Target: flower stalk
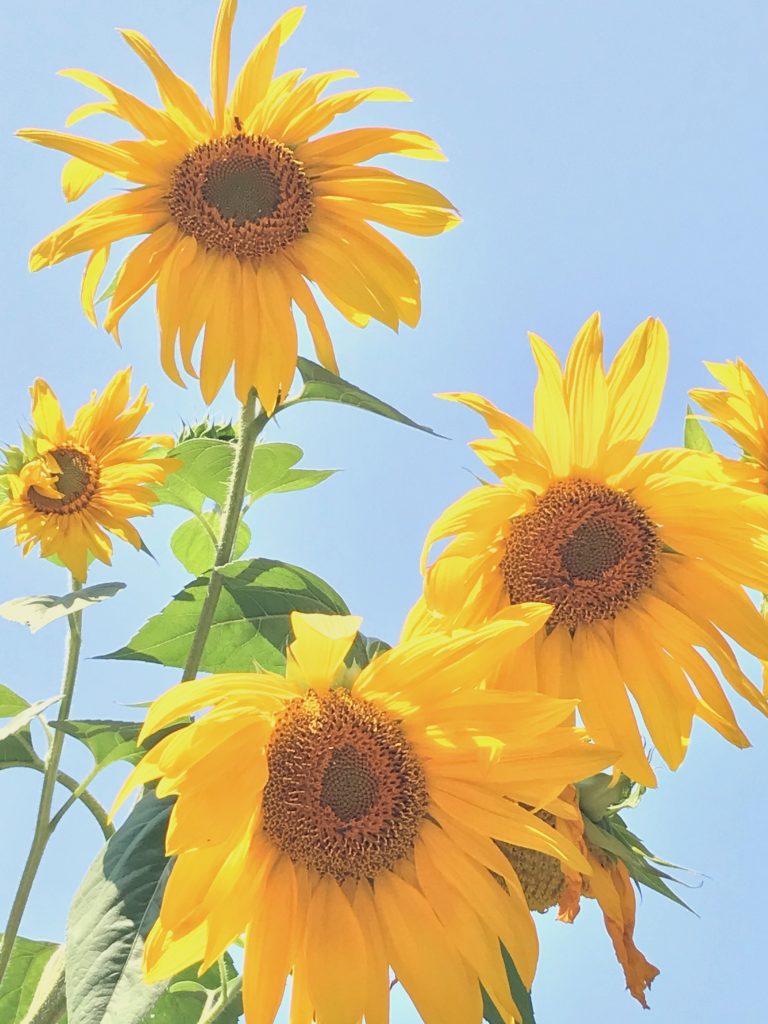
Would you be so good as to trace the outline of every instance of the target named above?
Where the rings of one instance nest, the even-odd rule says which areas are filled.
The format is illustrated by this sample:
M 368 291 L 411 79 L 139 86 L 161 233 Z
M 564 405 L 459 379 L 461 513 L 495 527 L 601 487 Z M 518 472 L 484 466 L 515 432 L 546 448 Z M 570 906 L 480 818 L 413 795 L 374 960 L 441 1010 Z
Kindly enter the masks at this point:
M 203 605 L 184 668 L 181 681 L 191 680 L 197 676 L 223 584 L 223 577 L 215 570 L 231 560 L 242 512 L 248 475 L 255 441 L 270 418 L 263 410 L 256 416 L 256 393 L 252 388 L 242 408 L 239 421 L 235 454 L 223 514 L 221 531 L 213 567 Z
M 66 734 L 62 729 L 55 729 L 45 762 L 43 783 L 32 842 L 4 932 L 2 946 L 0 950 L 0 981 L 4 975 L 11 957 L 12 950 L 45 849 L 52 833 L 51 824 L 51 808 Z M 69 717 L 74 692 L 82 640 L 82 612 L 73 612 L 67 618 L 68 628 L 61 696 L 56 723 L 64 723 Z M 71 589 L 74 593 L 82 588 L 82 584 L 72 575 Z

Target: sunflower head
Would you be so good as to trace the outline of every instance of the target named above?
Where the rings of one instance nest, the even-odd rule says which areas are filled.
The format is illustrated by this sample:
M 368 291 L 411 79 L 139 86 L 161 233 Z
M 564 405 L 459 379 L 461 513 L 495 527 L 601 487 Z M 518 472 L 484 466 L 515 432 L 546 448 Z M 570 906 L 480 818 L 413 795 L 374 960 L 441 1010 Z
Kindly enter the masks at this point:
M 718 389 L 695 388 L 690 391 L 691 398 L 708 413 L 708 418 L 728 434 L 742 449 L 745 457 L 760 466 L 760 484 L 764 490 L 768 490 L 768 394 L 751 369 L 741 360 L 734 362 L 705 364 L 714 378 L 722 387 Z
M 33 430 L 23 438 L 23 446 L 4 449 L 5 463 L 0 469 L 0 485 L 7 496 L 0 503 L 0 527 L 16 526 L 16 541 L 25 555 L 38 543 L 43 557 L 58 556 L 81 583 L 86 577 L 89 556 L 110 564 L 112 550 L 111 533 L 141 548 L 141 538 L 129 519 L 150 515 L 154 496 L 151 486 L 162 482 L 176 467 L 176 461 L 152 452 L 152 448 L 169 448 L 174 440 L 168 436 L 134 434 L 149 407 L 145 387 L 134 400 L 130 399 L 130 369 L 116 374 L 99 397 L 94 391 L 90 401 L 78 411 L 71 426 L 67 425 L 56 396 L 46 382 L 39 378 L 31 388 Z
M 182 716 L 209 709 L 192 724 L 159 741 L 132 772 L 121 794 L 142 783 L 157 781 L 158 796 L 176 796 L 165 844 L 175 861 L 157 921 L 145 945 L 145 975 L 152 982 L 199 961 L 208 966 L 238 934 L 245 932 L 244 1002 L 247 1019 L 271 1023 L 280 1004 L 287 975 L 292 972 L 292 1012 L 297 1019 L 353 1024 L 362 1019 L 388 1021 L 389 968 L 393 968 L 427 1024 L 455 1021 L 481 1024 L 483 987 L 507 1019 L 520 1019 L 507 984 L 500 942 L 508 949 L 525 984 L 530 987 L 536 960 L 536 934 L 518 877 L 496 840 L 545 852 L 578 873 L 590 870 L 581 850 L 529 810 L 557 806 L 564 783 L 586 775 L 609 758 L 567 723 L 574 703 L 534 694 L 488 693 L 479 688 L 500 644 L 521 644 L 541 627 L 551 609 L 528 604 L 475 633 L 413 641 L 378 656 L 348 686 L 337 686 L 360 619 L 293 614 L 286 678 L 265 674 L 214 676 L 175 687 L 153 704 L 141 733 L 146 738 Z
M 539 372 L 531 429 L 477 394 L 443 395 L 483 415 L 492 435 L 470 445 L 499 480 L 471 491 L 446 510 L 429 530 L 424 550 L 425 592 L 407 620 L 404 637 L 479 626 L 521 602 L 546 602 L 553 608 L 545 629 L 498 661 L 492 684 L 519 689 L 521 676 L 536 690 L 579 699 L 579 713 L 593 738 L 622 752 L 617 766 L 640 783 L 656 785 L 630 696 L 635 700 L 653 744 L 671 768 L 679 766 L 688 748 L 694 716 L 702 718 L 738 747 L 748 745 L 714 670 L 700 655 L 704 650 L 730 686 L 766 714 L 768 701 L 742 672 L 724 633 L 762 660 L 768 656 L 768 629 L 744 589 L 768 587 L 768 496 L 755 492 L 753 465 L 686 449 L 638 452 L 658 412 L 668 361 L 668 334 L 659 320 L 649 319 L 633 332 L 606 371 L 602 364 L 603 336 L 597 314 L 581 327 L 563 368 L 552 348 L 535 334 L 530 339 Z M 427 562 L 434 543 L 449 540 L 430 566 Z
M 252 386 L 269 414 L 290 388 L 298 360 L 294 306 L 303 315 L 321 363 L 338 373 L 331 339 L 311 284 L 347 321 L 362 328 L 373 318 L 397 331 L 401 322 L 413 327 L 420 317 L 420 283 L 415 267 L 371 222 L 416 235 L 436 235 L 460 221 L 452 203 L 436 189 L 367 162 L 386 153 L 428 160 L 444 159 L 435 141 L 420 132 L 369 126 L 322 134 L 337 117 L 368 101 L 407 101 L 403 92 L 389 88 L 351 89 L 324 96 L 330 84 L 357 74 L 343 69 L 304 76 L 303 69 L 275 74 L 279 51 L 300 23 L 304 8 L 289 9 L 253 50 L 230 88 L 230 39 L 237 3 L 222 0 L 215 25 L 211 58 L 211 109 L 172 71 L 145 37 L 132 30 L 122 36 L 154 75 L 160 98 L 159 107 L 148 104 L 98 75 L 74 68 L 63 72 L 102 97 L 72 112 L 69 125 L 97 112 L 111 114 L 127 122 L 140 138 L 108 144 L 57 131 L 22 130 L 20 136 L 71 155 L 62 177 L 66 199 L 76 199 L 107 172 L 135 187 L 96 203 L 35 246 L 29 259 L 32 271 L 89 251 L 82 289 L 83 310 L 95 324 L 94 297 L 115 241 L 146 234 L 118 269 L 103 326 L 116 336 L 123 313 L 152 286 L 156 285 L 162 364 L 169 377 L 181 384 L 177 350 L 186 373 L 199 377 L 204 400 L 211 402 L 233 367 L 235 392 L 243 402 Z M 202 334 L 199 360 L 194 352 Z

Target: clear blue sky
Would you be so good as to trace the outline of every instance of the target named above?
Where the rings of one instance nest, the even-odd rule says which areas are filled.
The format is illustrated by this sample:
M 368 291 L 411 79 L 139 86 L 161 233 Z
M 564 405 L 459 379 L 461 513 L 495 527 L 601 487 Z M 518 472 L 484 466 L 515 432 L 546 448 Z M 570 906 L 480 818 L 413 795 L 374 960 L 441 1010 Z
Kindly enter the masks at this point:
M 253 510 L 254 553 L 294 561 L 327 578 L 365 620 L 366 631 L 394 640 L 420 585 L 417 561 L 423 534 L 441 509 L 472 485 L 473 456 L 463 445 L 483 431 L 471 414 L 431 398 L 437 390 L 474 389 L 528 420 L 534 378 L 524 333 L 535 329 L 562 351 L 591 310 L 601 308 L 610 351 L 649 313 L 664 318 L 672 340 L 671 372 L 653 446 L 679 443 L 687 388 L 707 382 L 701 360 L 744 357 L 768 380 L 768 307 L 765 301 L 767 36 L 768 8 L 761 0 L 553 0 L 538 3 L 504 0 L 447 5 L 441 0 L 309 1 L 309 12 L 283 58 L 293 66 L 358 68 L 362 83 L 399 85 L 414 97 L 414 104 L 370 107 L 371 122 L 419 128 L 436 136 L 451 159 L 445 166 L 399 161 L 403 173 L 424 174 L 458 203 L 466 223 L 444 238 L 403 241 L 424 277 L 423 324 L 397 337 L 377 326 L 360 333 L 330 314 L 343 374 L 454 439 L 443 442 L 344 408 L 316 405 L 284 415 L 268 437 L 302 444 L 308 466 L 344 469 L 319 490 L 267 499 Z M 68 111 L 87 97 L 78 85 L 55 77 L 59 67 L 85 66 L 154 101 L 152 82 L 113 27 L 144 30 L 175 69 L 204 91 L 215 0 L 113 0 L 75 5 L 29 0 L 5 12 L 0 66 L 3 190 L 2 313 L 4 362 L 0 392 L 0 439 L 13 441 L 28 412 L 27 388 L 37 374 L 49 379 L 70 412 L 128 362 L 156 400 L 149 426 L 167 432 L 204 411 L 200 398 L 171 384 L 160 375 L 152 300 L 145 299 L 122 324 L 123 351 L 87 323 L 78 306 L 81 259 L 31 276 L 25 266 L 29 247 L 70 214 L 57 188 L 63 158 L 12 138 L 19 126 L 61 128 Z M 737 709 L 757 749 L 736 752 L 701 724 L 695 729 L 692 753 L 677 776 L 661 770 L 661 786 L 631 818 L 631 825 L 660 853 L 705 873 L 702 887 L 687 894 L 697 918 L 650 894 L 639 909 L 637 943 L 663 971 L 650 994 L 654 1024 L 719 1024 L 732 1018 L 756 1022 L 764 1008 L 765 777 L 768 772 L 768 724 L 746 706 Z M 643 1014 L 627 994 L 595 904 L 588 903 L 573 928 L 545 920 L 535 1001 L 539 1024 L 631 1024 Z M 112 570 L 96 570 L 92 580 L 125 579 L 128 591 L 86 617 L 85 652 L 91 656 L 117 647 L 186 580 L 163 544 L 178 517 L 165 509 L 145 532 L 160 565 L 121 547 Z M 68 901 L 99 843 L 96 827 L 78 810 L 62 826 L 22 930 L 29 937 L 61 939 Z M 152 698 L 177 676 L 153 666 L 84 661 L 74 712 L 79 717 L 127 717 L 121 705 Z M 64 628 L 58 623 L 32 639 L 21 627 L 0 622 L 1 680 L 32 699 L 56 693 Z M 2 821 L 0 908 L 4 915 L 31 830 L 40 779 L 17 772 L 0 774 Z M 33 557 L 23 564 L 7 533 L 0 536 L 0 601 L 20 594 L 61 592 L 63 573 Z M 238 63 L 282 8 L 276 0 L 242 0 L 232 57 Z M 124 770 L 113 766 L 98 789 L 108 801 Z M 235 400 L 223 392 L 214 411 L 233 417 Z M 66 765 L 76 775 L 88 769 L 88 758 L 71 754 Z M 85 123 L 109 139 L 116 128 L 104 119 Z M 397 1003 L 393 1020 L 415 1022 L 413 1011 Z

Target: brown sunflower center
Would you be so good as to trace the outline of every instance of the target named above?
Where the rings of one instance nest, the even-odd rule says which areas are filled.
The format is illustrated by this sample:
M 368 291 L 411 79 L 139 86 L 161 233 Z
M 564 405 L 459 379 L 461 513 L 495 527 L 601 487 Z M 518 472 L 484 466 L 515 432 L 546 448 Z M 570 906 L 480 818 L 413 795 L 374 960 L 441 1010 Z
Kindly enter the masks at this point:
M 500 842 L 499 845 L 517 874 L 530 910 L 542 913 L 558 904 L 566 884 L 566 880 L 558 860 L 544 853 L 518 846 Z M 551 826 L 555 826 L 555 817 L 548 812 L 540 811 L 537 816 Z
M 504 554 L 500 565 L 510 602 L 543 601 L 555 606 L 548 626 L 562 624 L 573 630 L 580 624 L 611 619 L 640 595 L 652 582 L 657 569 L 660 546 L 657 530 L 645 511 L 626 493 L 589 481 L 574 479 L 556 482 L 537 502 L 532 511 L 512 520 Z
M 243 133 L 199 145 L 187 154 L 173 172 L 168 201 L 171 214 L 182 231 L 196 239 L 204 248 L 243 259 L 258 260 L 277 253 L 297 240 L 307 229 L 313 208 L 313 192 L 310 179 L 289 148 L 265 136 L 250 136 Z
M 32 486 L 27 490 L 27 498 L 34 508 L 41 512 L 65 515 L 80 511 L 88 505 L 96 490 L 99 479 L 99 466 L 90 454 L 75 448 L 65 447 L 54 450 L 50 453 L 60 470 L 54 481 L 56 489 L 61 493 L 62 497 L 51 497 L 40 492 L 36 487 Z
M 347 690 L 338 689 L 322 695 L 310 690 L 306 696 L 292 700 L 279 718 L 267 752 L 269 773 L 263 800 L 263 827 L 270 839 L 292 860 L 340 880 L 375 876 L 411 852 L 427 811 L 428 797 L 424 771 L 404 735 L 400 723 L 369 704 L 351 696 Z

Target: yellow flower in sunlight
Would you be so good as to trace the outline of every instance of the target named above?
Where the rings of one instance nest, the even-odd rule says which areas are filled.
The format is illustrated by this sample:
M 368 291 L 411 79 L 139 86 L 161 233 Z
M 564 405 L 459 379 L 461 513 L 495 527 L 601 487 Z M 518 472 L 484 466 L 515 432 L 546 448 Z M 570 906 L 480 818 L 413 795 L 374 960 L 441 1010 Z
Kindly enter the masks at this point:
M 424 595 L 410 614 L 404 635 L 477 626 L 517 602 L 544 601 L 554 606 L 547 628 L 500 660 L 492 685 L 531 689 L 579 700 L 579 712 L 591 737 L 621 752 L 617 765 L 630 777 L 646 785 L 656 785 L 628 692 L 634 697 L 655 747 L 671 768 L 677 768 L 686 753 L 694 716 L 700 716 L 737 747 L 748 745 L 715 672 L 699 651 L 705 651 L 731 686 L 764 714 L 768 701 L 743 673 L 725 634 L 760 659 L 768 658 L 768 628 L 743 588 L 768 589 L 768 497 L 752 491 L 753 468 L 713 455 L 673 448 L 637 455 L 658 410 L 666 374 L 669 341 L 662 323 L 650 318 L 633 332 L 605 374 L 599 316 L 589 319 L 575 339 L 563 373 L 554 351 L 538 336 L 530 337 L 539 372 L 532 430 L 475 394 L 446 394 L 483 415 L 494 437 L 471 445 L 501 483 L 475 488 L 443 513 L 428 532 L 424 560 L 435 542 L 453 537 L 426 571 Z
M 33 432 L 26 440 L 24 452 L 15 448 L 8 452 L 9 459 L 0 479 L 5 485 L 8 500 L 0 501 L 0 528 L 16 526 L 16 541 L 25 555 L 39 542 L 42 557 L 58 556 L 80 582 L 86 578 L 89 554 L 110 565 L 113 546 L 108 533 L 121 538 L 141 549 L 141 538 L 129 519 L 150 515 L 155 497 L 151 487 L 162 482 L 177 466 L 176 460 L 146 455 L 154 446 L 171 447 L 172 437 L 154 435 L 132 436 L 150 407 L 145 386 L 130 405 L 130 368 L 116 374 L 99 397 L 94 391 L 89 402 L 78 411 L 71 426 L 67 426 L 57 398 L 45 380 L 38 379 L 31 389 Z
M 572 786 L 562 796 L 563 803 L 573 809 L 575 815 L 559 817 L 547 812 L 539 812 L 539 816 L 581 849 L 591 868 L 591 874 L 586 877 L 545 853 L 502 843 L 503 849 L 519 878 L 530 909 L 541 913 L 558 906 L 558 920 L 571 924 L 578 914 L 582 895 L 594 898 L 602 910 L 606 929 L 612 941 L 617 958 L 623 969 L 628 990 L 647 1009 L 645 993 L 660 972 L 637 948 L 634 942 L 636 899 L 629 872 L 623 862 L 587 842 L 584 837 L 584 821 Z
M 760 482 L 764 489 L 768 483 L 768 394 L 747 365 L 741 360 L 721 364 L 709 362 L 704 363 L 724 390 L 697 388 L 690 391 L 691 398 L 705 409 L 712 421 L 734 439 L 748 457 L 754 460 L 763 471 Z
M 240 933 L 245 933 L 244 1002 L 247 1024 L 271 1024 L 281 1002 L 288 973 L 293 973 L 291 1020 L 324 1024 L 386 1023 L 389 1019 L 390 965 L 427 1024 L 481 1024 L 481 983 L 508 1021 L 520 1018 L 508 988 L 499 942 L 508 948 L 524 983 L 530 987 L 537 958 L 536 932 L 520 884 L 494 839 L 549 853 L 577 871 L 589 871 L 584 854 L 521 804 L 560 812 L 562 788 L 610 759 L 564 721 L 573 715 L 573 703 L 535 694 L 487 693 L 476 687 L 500 650 L 523 643 L 543 626 L 550 609 L 539 604 L 517 607 L 476 633 L 407 642 L 373 660 L 349 687 L 331 685 L 346 674 L 343 663 L 361 621 L 357 618 L 294 614 L 286 678 L 268 674 L 222 674 L 174 687 L 152 705 L 141 734 L 145 738 L 191 712 L 211 709 L 193 723 L 159 741 L 132 772 L 118 799 L 135 786 L 158 779 L 157 796 L 177 795 L 166 838 L 166 851 L 176 858 L 159 914 L 145 946 L 145 978 L 152 983 L 199 961 L 205 970 Z
M 106 172 L 139 186 L 96 203 L 36 245 L 29 260 L 33 271 L 90 250 L 82 291 L 83 308 L 95 324 L 94 297 L 113 242 L 137 235 L 149 235 L 124 259 L 103 325 L 116 336 L 122 314 L 156 283 L 162 366 L 171 379 L 182 384 L 176 361 L 177 340 L 185 372 L 198 377 L 204 399 L 211 403 L 234 364 L 235 391 L 242 402 L 252 386 L 270 414 L 293 380 L 297 358 L 297 333 L 292 304 L 302 311 L 322 365 L 338 373 L 329 332 L 308 281 L 351 323 L 363 327 L 373 318 L 397 330 L 401 322 L 414 327 L 420 316 L 420 283 L 415 267 L 370 221 L 417 235 L 438 235 L 460 221 L 451 202 L 435 189 L 365 162 L 386 153 L 431 160 L 444 159 L 436 143 L 423 133 L 385 128 L 355 128 L 314 138 L 337 118 L 366 101 L 407 100 L 406 94 L 391 88 L 354 89 L 321 98 L 328 85 L 357 73 L 345 69 L 302 77 L 304 68 L 274 75 L 279 51 L 300 22 L 304 7 L 288 10 L 252 51 L 228 96 L 231 31 L 237 5 L 235 0 L 222 0 L 214 31 L 211 60 L 212 112 L 187 82 L 175 75 L 141 33 L 123 30 L 123 37 L 154 75 L 162 105 L 154 108 L 98 75 L 78 69 L 62 72 L 105 98 L 74 110 L 68 125 L 94 113 L 110 113 L 126 121 L 143 138 L 107 144 L 56 131 L 22 130 L 19 136 L 72 155 L 63 172 L 66 199 L 76 199 Z M 203 329 L 202 350 L 197 370 L 192 352 Z

